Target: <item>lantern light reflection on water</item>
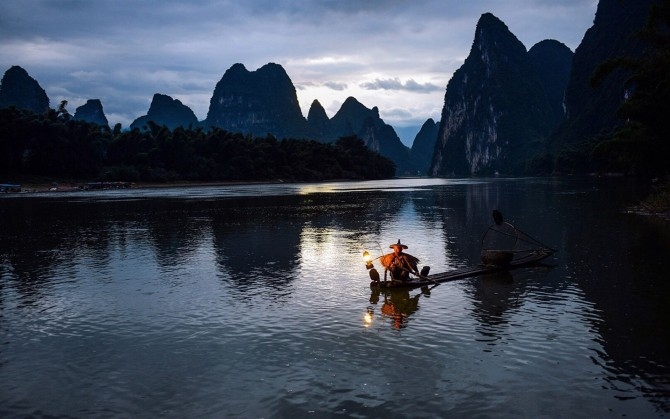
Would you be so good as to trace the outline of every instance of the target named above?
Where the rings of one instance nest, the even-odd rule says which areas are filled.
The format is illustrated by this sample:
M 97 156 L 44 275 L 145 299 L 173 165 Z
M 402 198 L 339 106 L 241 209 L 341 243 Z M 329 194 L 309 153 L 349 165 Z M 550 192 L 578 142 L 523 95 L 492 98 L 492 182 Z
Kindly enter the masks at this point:
M 374 316 L 374 312 L 372 308 L 370 307 L 368 307 L 364 316 L 364 323 L 365 327 L 369 327 L 372 325 Z

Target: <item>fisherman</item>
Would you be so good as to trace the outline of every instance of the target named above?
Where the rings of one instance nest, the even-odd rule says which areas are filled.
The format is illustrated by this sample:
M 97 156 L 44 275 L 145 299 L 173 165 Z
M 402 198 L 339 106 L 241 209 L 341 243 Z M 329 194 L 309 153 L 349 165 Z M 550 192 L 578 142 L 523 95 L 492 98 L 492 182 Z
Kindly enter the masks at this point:
M 386 282 L 387 274 L 390 270 L 392 280 L 397 280 L 405 282 L 409 279 L 409 274 L 413 273 L 418 276 L 420 275 L 417 266 L 419 259 L 409 254 L 403 252 L 403 250 L 409 248 L 398 240 L 397 244 L 391 244 L 388 248 L 392 248 L 395 252 L 383 255 L 380 260 L 385 269 L 384 275 L 384 279 Z

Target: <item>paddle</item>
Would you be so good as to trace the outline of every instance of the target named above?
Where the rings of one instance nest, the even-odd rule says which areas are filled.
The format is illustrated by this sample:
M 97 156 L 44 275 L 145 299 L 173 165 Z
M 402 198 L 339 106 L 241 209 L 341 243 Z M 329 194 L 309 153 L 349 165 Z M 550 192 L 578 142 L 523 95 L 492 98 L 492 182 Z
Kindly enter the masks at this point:
M 412 273 L 416 276 L 422 279 L 430 282 L 434 284 L 434 286 L 436 286 L 440 285 L 440 283 L 433 280 L 427 277 L 420 274 Z M 434 288 L 433 286 L 431 289 Z
M 420 274 L 418 274 L 407 269 L 401 266 L 396 266 L 399 268 L 404 271 L 414 275 L 422 279 L 430 282 L 434 284 L 435 284 L 435 286 L 439 285 L 439 283 L 427 277 Z

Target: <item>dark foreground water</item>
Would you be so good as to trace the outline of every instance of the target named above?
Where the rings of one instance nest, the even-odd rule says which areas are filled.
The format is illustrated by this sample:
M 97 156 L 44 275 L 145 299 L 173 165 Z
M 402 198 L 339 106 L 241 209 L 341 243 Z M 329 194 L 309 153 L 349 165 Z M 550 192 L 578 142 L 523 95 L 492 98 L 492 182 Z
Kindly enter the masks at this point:
M 506 179 L 461 181 L 417 179 L 379 182 L 211 187 L 0 196 L 0 417 L 239 417 L 243 418 L 352 417 L 662 417 L 670 414 L 670 283 L 670 222 L 626 212 L 642 193 L 624 179 Z M 550 265 L 446 283 L 427 291 L 372 293 L 361 256 L 365 248 L 377 256 L 400 238 L 435 273 L 479 263 L 480 241 L 497 207 L 519 228 L 558 250 Z

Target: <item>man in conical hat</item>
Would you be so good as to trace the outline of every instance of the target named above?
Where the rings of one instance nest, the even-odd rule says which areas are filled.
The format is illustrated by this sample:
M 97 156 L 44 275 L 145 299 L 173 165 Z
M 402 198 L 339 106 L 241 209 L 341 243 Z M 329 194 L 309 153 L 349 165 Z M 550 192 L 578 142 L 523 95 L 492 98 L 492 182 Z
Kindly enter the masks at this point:
M 420 275 L 417 266 L 419 259 L 409 254 L 402 252 L 409 247 L 403 244 L 398 240 L 397 244 L 392 244 L 388 247 L 394 249 L 394 253 L 388 253 L 381 257 L 380 262 L 385 267 L 384 280 L 387 278 L 387 272 L 391 271 L 391 280 L 408 281 L 410 272 Z

